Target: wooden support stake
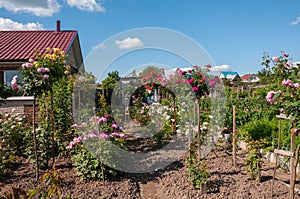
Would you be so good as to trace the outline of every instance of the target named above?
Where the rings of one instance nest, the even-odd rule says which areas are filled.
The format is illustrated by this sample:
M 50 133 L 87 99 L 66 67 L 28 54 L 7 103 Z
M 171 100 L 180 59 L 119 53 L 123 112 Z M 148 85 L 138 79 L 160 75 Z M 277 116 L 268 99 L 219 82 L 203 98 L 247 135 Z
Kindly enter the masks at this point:
M 35 158 L 36 174 L 36 179 L 38 182 L 39 174 L 39 166 L 38 161 L 37 144 L 36 127 L 36 95 L 34 95 L 33 102 L 33 131 L 34 147 Z
M 276 173 L 277 165 L 278 158 L 278 154 L 276 154 L 275 159 L 275 163 L 274 167 L 273 176 L 271 188 L 271 198 L 273 198 L 274 182 Z M 278 139 L 277 148 L 279 151 L 280 146 L 280 142 L 281 128 L 281 121 L 279 118 L 278 123 Z M 275 116 L 278 118 L 280 117 Z
M 296 170 L 294 162 L 295 159 L 293 155 L 290 159 L 290 199 L 294 199 L 294 192 L 295 182 Z M 291 131 L 291 152 L 295 153 L 294 152 L 294 144 L 295 136 L 293 132 L 293 128 Z
M 233 164 L 235 168 L 236 166 L 236 107 L 234 104 L 233 109 L 233 144 L 232 142 L 233 146 L 232 153 L 234 154 L 232 154 L 233 156 Z

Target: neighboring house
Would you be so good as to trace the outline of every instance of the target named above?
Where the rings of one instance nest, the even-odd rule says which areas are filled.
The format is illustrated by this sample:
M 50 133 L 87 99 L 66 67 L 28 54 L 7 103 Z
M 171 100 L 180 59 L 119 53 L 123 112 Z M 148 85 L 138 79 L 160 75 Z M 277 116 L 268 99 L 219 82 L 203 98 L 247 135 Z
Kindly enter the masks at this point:
M 222 71 L 219 76 L 220 79 L 224 79 L 225 78 L 229 80 L 230 81 L 238 81 L 240 78 L 239 74 L 236 72 L 226 71 Z
M 252 83 L 257 82 L 259 82 L 260 78 L 253 74 L 245 74 L 247 75 L 243 75 L 241 78 L 242 82 Z
M 59 48 L 64 51 L 68 55 L 66 63 L 75 69 L 75 71 L 81 70 L 84 71 L 83 60 L 80 44 L 79 40 L 78 31 L 74 30 L 61 30 L 60 25 L 60 21 L 57 21 L 57 25 L 56 30 L 39 30 L 17 31 L 0 31 L 0 82 L 10 85 L 13 76 L 18 75 L 18 71 L 22 64 L 26 62 L 33 56 L 35 51 L 39 51 L 42 53 L 47 47 L 54 48 Z M 7 108 L 15 107 L 20 112 L 24 111 L 24 106 L 32 104 L 32 97 L 11 97 L 6 100 L 6 103 L 0 107 L 0 111 L 6 111 Z

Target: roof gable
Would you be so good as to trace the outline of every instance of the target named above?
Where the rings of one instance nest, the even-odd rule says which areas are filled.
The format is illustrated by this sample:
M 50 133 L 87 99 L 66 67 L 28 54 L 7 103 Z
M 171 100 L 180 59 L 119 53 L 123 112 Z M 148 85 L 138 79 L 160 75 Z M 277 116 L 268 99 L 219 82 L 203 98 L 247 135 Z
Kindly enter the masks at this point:
M 67 53 L 70 49 L 71 46 L 77 35 L 77 31 L 73 30 L 67 31 L 53 31 L 42 30 L 38 31 L 0 31 L 0 61 L 28 60 L 33 55 L 36 50 L 43 52 L 47 47 L 54 48 L 59 48 Z
M 227 71 L 222 71 L 221 74 L 222 74 L 226 77 L 228 75 L 238 75 L 238 73 L 237 72 Z

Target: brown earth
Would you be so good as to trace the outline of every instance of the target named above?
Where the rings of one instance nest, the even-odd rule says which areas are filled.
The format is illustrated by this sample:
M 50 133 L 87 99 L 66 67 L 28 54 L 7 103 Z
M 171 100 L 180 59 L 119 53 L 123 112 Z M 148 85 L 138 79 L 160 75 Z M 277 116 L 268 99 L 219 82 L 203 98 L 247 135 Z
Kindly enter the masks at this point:
M 211 175 L 207 183 L 207 195 L 201 195 L 200 190 L 194 189 L 188 178 L 184 160 L 177 161 L 163 170 L 142 174 L 132 174 L 126 173 L 114 180 L 108 180 L 104 183 L 96 181 L 84 181 L 80 179 L 72 168 L 70 159 L 60 158 L 56 160 L 56 166 L 59 170 L 59 174 L 63 180 L 62 191 L 63 196 L 71 195 L 74 198 L 87 198 L 91 199 L 98 198 L 129 198 L 161 199 L 170 198 L 174 199 L 205 198 L 224 198 L 233 199 L 237 198 L 241 199 L 252 198 L 271 198 L 271 193 L 272 173 L 268 164 L 263 164 L 262 182 L 258 182 L 254 180 L 250 180 L 244 162 L 245 154 L 238 154 L 237 168 L 232 167 L 232 159 L 231 154 L 223 150 L 215 153 L 211 153 L 207 156 L 208 170 Z M 0 181 L 0 195 L 3 196 L 4 192 L 10 190 L 14 187 L 26 190 L 35 188 L 40 182 L 35 182 L 35 175 L 33 166 L 27 163 L 25 159 L 20 159 L 3 177 Z M 274 194 L 273 198 L 289 198 L 289 188 L 283 184 L 282 180 L 275 180 Z M 288 178 L 287 174 L 276 172 L 281 176 Z M 300 195 L 296 195 L 295 198 L 300 198 Z M 299 181 L 296 185 L 299 186 Z M 290 182 L 284 181 L 288 184 Z

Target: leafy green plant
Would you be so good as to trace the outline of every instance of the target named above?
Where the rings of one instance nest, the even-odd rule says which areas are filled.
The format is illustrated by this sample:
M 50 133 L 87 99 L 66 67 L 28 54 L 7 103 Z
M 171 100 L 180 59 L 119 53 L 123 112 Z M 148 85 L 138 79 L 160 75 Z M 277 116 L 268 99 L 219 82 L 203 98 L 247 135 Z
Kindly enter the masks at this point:
M 188 167 L 188 171 L 189 181 L 191 181 L 194 187 L 198 189 L 201 187 L 201 184 L 205 183 L 210 176 L 210 175 L 207 171 L 207 166 L 204 160 L 200 160 L 197 153 L 195 149 L 191 148 L 189 151 L 189 158 L 188 156 L 186 161 Z
M 26 133 L 31 132 L 31 130 L 29 127 L 29 123 L 26 117 L 18 113 L 12 113 L 14 112 L 10 113 L 1 113 L 0 116 L 0 150 L 0 173 L 2 173 L 15 159 L 18 155 L 21 155 L 26 146 L 26 143 L 24 146 L 25 137 Z
M 263 140 L 250 141 L 249 144 L 250 149 L 246 160 L 247 170 L 250 174 L 250 178 L 253 179 L 257 179 L 255 180 L 260 181 L 260 167 L 261 157 L 260 149 L 264 147 L 266 142 L 262 139 Z

